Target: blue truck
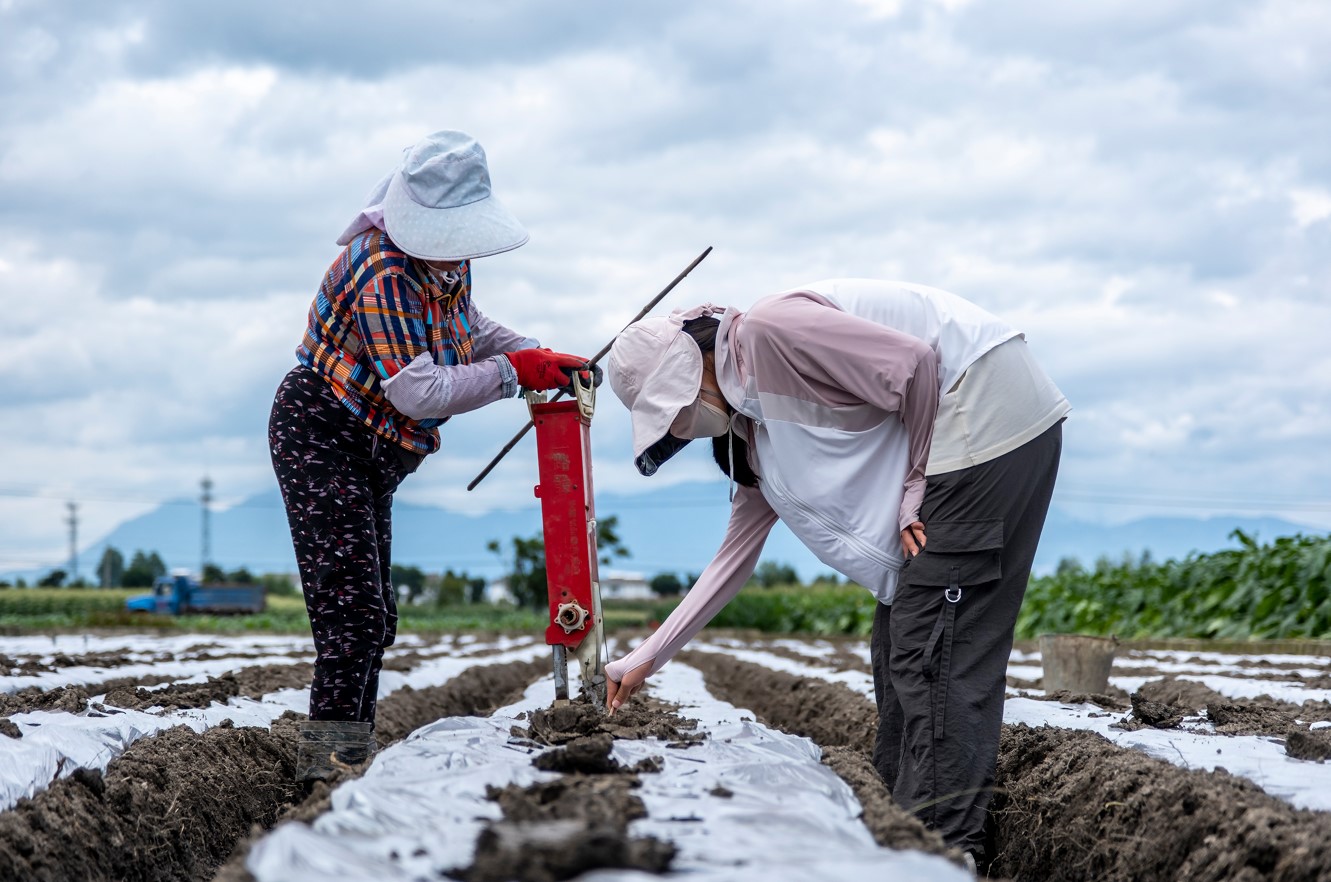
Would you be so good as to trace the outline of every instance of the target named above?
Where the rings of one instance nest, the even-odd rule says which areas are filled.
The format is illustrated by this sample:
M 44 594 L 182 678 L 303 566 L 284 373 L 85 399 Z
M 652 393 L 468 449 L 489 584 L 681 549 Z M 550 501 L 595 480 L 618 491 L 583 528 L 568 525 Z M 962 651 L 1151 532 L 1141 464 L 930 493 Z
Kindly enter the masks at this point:
M 151 594 L 137 595 L 126 599 L 127 610 L 171 615 L 194 614 L 246 614 L 262 612 L 266 604 L 265 588 L 261 585 L 202 585 L 188 575 L 174 575 L 157 578 Z

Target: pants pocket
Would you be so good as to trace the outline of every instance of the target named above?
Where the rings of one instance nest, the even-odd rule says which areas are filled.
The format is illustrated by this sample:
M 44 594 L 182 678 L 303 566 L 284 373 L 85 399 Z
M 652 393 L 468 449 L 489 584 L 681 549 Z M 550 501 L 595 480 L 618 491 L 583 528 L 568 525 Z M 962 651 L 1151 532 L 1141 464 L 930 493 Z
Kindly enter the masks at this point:
M 1003 520 L 999 518 L 970 521 L 937 521 L 925 525 L 926 541 L 924 550 L 908 562 L 904 574 L 905 582 L 912 587 L 939 587 L 950 590 L 976 586 L 999 580 L 1002 575 Z
M 933 741 L 945 740 L 947 696 L 950 684 L 953 645 L 971 642 L 970 625 L 965 616 L 961 628 L 957 626 L 958 608 L 968 590 L 1000 581 L 1002 574 L 1003 519 L 986 519 L 974 521 L 937 521 L 925 524 L 926 538 L 925 549 L 909 562 L 904 577 L 912 593 L 941 592 L 942 598 L 932 629 L 919 661 L 923 678 L 931 683 Z

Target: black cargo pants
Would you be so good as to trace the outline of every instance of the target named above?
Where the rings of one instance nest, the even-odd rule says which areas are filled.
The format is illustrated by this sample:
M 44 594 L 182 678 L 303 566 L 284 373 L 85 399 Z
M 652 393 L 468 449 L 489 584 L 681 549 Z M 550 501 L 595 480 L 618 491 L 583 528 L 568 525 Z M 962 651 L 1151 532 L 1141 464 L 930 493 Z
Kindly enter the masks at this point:
M 1061 450 L 1061 422 L 1023 446 L 987 463 L 930 477 L 920 515 L 926 531 L 926 549 L 905 564 L 892 605 L 878 605 L 870 646 L 880 722 L 873 761 L 898 803 L 941 834 L 948 844 L 983 856 L 985 813 L 992 793 L 1013 632 L 1054 487 Z

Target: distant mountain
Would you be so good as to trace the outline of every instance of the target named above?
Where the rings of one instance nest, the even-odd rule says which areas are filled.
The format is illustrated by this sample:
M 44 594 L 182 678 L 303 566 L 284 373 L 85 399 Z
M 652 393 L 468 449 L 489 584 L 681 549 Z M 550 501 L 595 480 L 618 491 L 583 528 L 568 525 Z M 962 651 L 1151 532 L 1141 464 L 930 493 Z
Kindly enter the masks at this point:
M 701 482 L 670 486 L 639 495 L 601 493 L 597 499 L 598 515 L 618 517 L 620 535 L 633 557 L 614 563 L 615 568 L 654 574 L 661 571 L 698 572 L 707 564 L 721 542 L 729 509 L 724 483 Z M 1109 526 L 1075 520 L 1055 510 L 1050 513 L 1036 562 L 1036 573 L 1051 571 L 1063 557 L 1074 557 L 1089 565 L 1100 557 L 1138 556 L 1147 549 L 1157 561 L 1234 546 L 1228 534 L 1237 527 L 1264 540 L 1316 530 L 1275 518 L 1150 518 Z M 394 560 L 435 572 L 448 568 L 489 576 L 502 572 L 501 558 L 485 549 L 490 540 L 499 540 L 506 550 L 510 537 L 534 535 L 540 528 L 539 509 L 532 507 L 473 516 L 399 501 L 394 507 Z M 228 570 L 244 566 L 257 573 L 295 571 L 286 516 L 276 489 L 211 516 L 212 561 Z M 112 533 L 79 552 L 86 576 L 108 543 L 130 557 L 135 550 L 157 551 L 169 566 L 199 569 L 202 525 L 197 503 L 170 503 L 117 527 Z M 790 564 L 806 579 L 829 571 L 779 523 L 765 547 L 764 559 Z M 41 573 L 21 573 L 26 578 L 30 580 Z

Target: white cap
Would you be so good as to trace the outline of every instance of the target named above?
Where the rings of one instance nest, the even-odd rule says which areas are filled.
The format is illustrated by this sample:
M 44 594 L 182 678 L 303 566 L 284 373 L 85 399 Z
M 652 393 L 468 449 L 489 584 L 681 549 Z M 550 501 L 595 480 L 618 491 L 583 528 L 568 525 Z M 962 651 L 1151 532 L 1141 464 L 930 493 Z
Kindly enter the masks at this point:
M 607 377 L 612 390 L 630 411 L 633 433 L 633 452 L 635 465 L 643 475 L 650 476 L 689 441 L 669 435 L 669 430 L 680 410 L 697 399 L 702 380 L 703 355 L 696 342 L 681 329 L 686 321 L 724 312 L 724 308 L 704 304 L 687 310 L 677 310 L 665 317 L 648 317 L 632 324 L 618 335 L 609 353 Z

